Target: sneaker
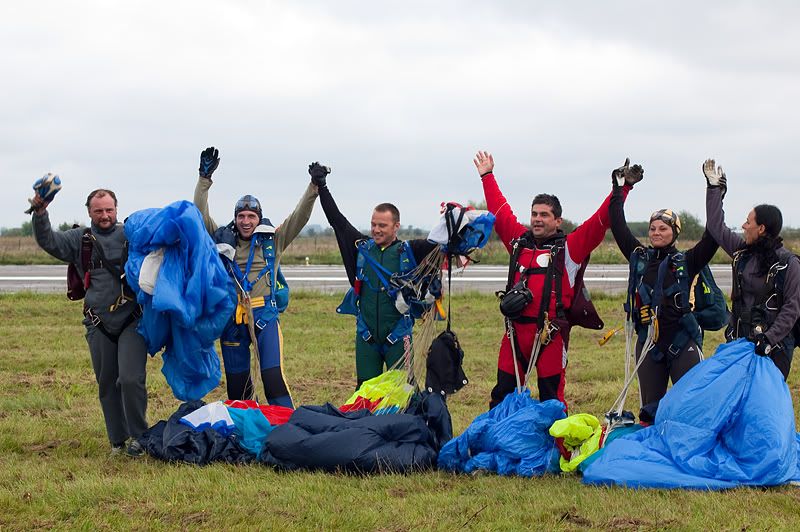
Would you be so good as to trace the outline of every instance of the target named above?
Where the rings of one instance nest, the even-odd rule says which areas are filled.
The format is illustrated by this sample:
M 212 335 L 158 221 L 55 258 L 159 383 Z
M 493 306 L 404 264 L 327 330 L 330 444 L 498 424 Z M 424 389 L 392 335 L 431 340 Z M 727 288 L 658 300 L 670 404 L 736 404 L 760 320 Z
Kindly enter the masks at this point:
M 143 455 L 145 451 L 142 445 L 136 439 L 131 439 L 125 449 L 125 454 L 130 457 L 139 457 Z
M 124 454 L 126 450 L 126 448 L 124 444 L 119 444 L 121 445 L 112 445 L 111 449 L 110 454 L 111 457 L 115 457 L 120 456 Z

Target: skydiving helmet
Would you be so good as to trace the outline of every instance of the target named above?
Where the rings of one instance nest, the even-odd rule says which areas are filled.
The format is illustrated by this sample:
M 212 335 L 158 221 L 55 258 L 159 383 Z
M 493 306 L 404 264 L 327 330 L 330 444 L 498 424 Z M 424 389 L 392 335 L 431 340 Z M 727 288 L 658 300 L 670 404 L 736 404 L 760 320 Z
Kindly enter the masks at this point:
M 656 220 L 660 220 L 668 225 L 672 228 L 674 237 L 673 239 L 677 239 L 681 231 L 682 227 L 680 219 L 677 213 L 676 213 L 670 209 L 661 209 L 652 213 L 649 222 L 650 223 Z
M 260 202 L 255 196 L 247 194 L 241 197 L 236 203 L 234 211 L 234 220 L 238 214 L 243 211 L 251 211 L 256 213 L 260 219 L 263 217 Z

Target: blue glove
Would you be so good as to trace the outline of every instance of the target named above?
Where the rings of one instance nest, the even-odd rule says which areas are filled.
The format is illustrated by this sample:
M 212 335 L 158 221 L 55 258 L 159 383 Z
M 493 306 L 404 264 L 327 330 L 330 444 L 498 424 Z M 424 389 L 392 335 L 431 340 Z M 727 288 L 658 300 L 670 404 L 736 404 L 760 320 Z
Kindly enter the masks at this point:
M 61 190 L 62 186 L 61 181 L 59 176 L 51 173 L 48 173 L 37 180 L 32 187 L 36 194 L 43 202 L 48 203 L 52 202 L 56 194 Z M 33 199 L 28 199 L 29 203 L 31 203 L 31 207 L 25 211 L 28 215 L 35 210 L 33 203 Z
M 219 153 L 217 149 L 213 147 L 208 147 L 201 153 L 199 171 L 199 177 L 210 179 L 217 168 L 220 160 L 218 154 Z

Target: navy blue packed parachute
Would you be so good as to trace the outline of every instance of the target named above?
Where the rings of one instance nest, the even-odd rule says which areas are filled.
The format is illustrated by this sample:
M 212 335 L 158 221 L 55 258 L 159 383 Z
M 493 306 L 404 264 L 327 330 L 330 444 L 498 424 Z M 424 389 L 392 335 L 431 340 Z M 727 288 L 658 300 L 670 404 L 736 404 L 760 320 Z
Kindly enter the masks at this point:
M 798 437 L 795 428 L 794 413 L 790 392 L 780 372 L 769 358 L 756 355 L 752 343 L 742 339 L 719 347 L 715 355 L 699 364 L 682 377 L 661 400 L 654 425 L 630 435 L 616 439 L 601 451 L 597 459 L 585 469 L 583 480 L 589 484 L 613 484 L 630 487 L 660 488 L 723 489 L 741 486 L 775 486 L 800 478 Z
M 233 312 L 236 303 L 230 295 L 236 292 L 229 286 L 230 280 L 220 259 L 214 243 L 206 231 L 201 214 L 191 202 L 179 201 L 160 209 L 147 209 L 135 212 L 125 222 L 125 232 L 129 242 L 128 261 L 125 268 L 128 281 L 136 293 L 138 302 L 143 305 L 144 313 L 138 329 L 146 341 L 148 352 L 153 356 L 164 347 L 162 371 L 177 398 L 183 401 L 199 400 L 219 384 L 221 376 L 219 358 L 213 346 Z
M 487 412 L 477 416 L 465 432 L 445 444 L 439 453 L 438 467 L 444 470 L 470 473 L 476 470 L 487 470 L 503 475 L 516 475 L 530 477 L 559 472 L 559 454 L 553 437 L 548 432 L 551 425 L 557 420 L 565 417 L 564 405 L 556 400 L 540 402 L 530 396 L 530 392 L 526 390 L 508 394 L 500 404 Z
M 363 474 L 385 472 L 406 472 L 431 468 L 435 464 L 440 444 L 451 436 L 450 416 L 443 398 L 438 394 L 423 393 L 413 398 L 406 413 L 393 413 L 382 415 L 373 415 L 366 409 L 344 412 L 329 404 L 318 406 L 301 406 L 294 412 L 288 422 L 274 428 L 267 438 L 259 458 L 261 462 L 283 470 L 299 469 L 355 472 Z

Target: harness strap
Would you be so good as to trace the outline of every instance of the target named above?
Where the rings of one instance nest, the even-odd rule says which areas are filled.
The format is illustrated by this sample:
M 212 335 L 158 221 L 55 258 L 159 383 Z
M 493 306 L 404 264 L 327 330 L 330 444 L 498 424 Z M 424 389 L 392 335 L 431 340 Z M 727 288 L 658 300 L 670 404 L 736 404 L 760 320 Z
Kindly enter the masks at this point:
M 88 306 L 84 306 L 84 316 L 89 319 L 93 326 L 114 343 L 118 343 L 119 338 L 123 331 L 135 321 L 142 316 L 142 309 L 141 305 L 137 305 L 133 312 L 124 320 L 119 333 L 115 335 L 110 333 L 103 324 L 99 316 Z
M 368 252 L 370 248 L 366 243 L 361 243 L 359 246 L 359 252 L 363 257 L 365 262 L 370 265 L 386 291 L 391 295 L 393 294 L 393 290 L 389 282 L 388 278 L 390 278 L 393 273 L 375 260 L 374 258 L 370 256 Z
M 94 237 L 90 228 L 85 228 L 81 240 L 81 246 L 80 255 L 81 267 L 83 271 L 83 283 L 84 291 L 88 290 L 90 282 L 90 272 L 92 260 Z
M 640 278 L 638 270 L 641 263 L 647 259 L 647 250 L 640 246 L 635 248 L 630 257 L 629 262 L 628 290 L 626 300 L 624 304 L 624 309 L 629 320 L 633 319 L 633 313 L 636 308 L 636 298 L 643 276 Z
M 556 284 L 555 288 L 556 302 L 556 316 L 560 319 L 566 319 L 564 308 L 562 293 L 563 287 L 563 269 L 557 269 L 555 263 L 555 256 L 551 255 L 551 262 L 553 265 L 553 271 L 550 275 L 555 275 L 555 280 Z M 557 250 L 557 255 L 561 255 L 566 260 L 565 254 L 567 250 L 563 247 L 559 247 Z
M 515 283 L 514 280 L 515 274 L 517 270 L 517 262 L 520 254 L 522 238 L 517 238 L 512 241 L 512 252 L 510 255 L 508 278 L 506 288 L 506 292 L 510 291 L 513 287 Z
M 455 251 L 455 244 L 452 240 L 463 220 L 466 209 L 462 208 L 460 209 L 458 218 L 456 221 L 453 215 L 453 211 L 456 207 L 453 203 L 448 203 L 446 208 L 445 219 L 448 235 L 448 253 Z
M 740 250 L 734 254 L 732 265 L 732 272 L 733 282 L 731 298 L 733 302 L 742 302 L 742 288 L 743 270 L 751 255 L 745 252 L 745 250 Z
M 549 309 L 550 295 L 551 295 L 552 287 L 554 264 L 554 257 L 552 252 L 553 248 L 551 248 L 550 253 L 549 263 L 547 267 L 547 271 L 543 285 L 542 294 L 539 307 L 539 311 L 537 319 L 537 327 L 539 332 L 541 332 L 545 323 L 545 316 Z
M 224 261 L 228 267 L 228 271 L 235 277 L 241 287 L 243 292 L 249 293 L 254 285 L 268 272 L 270 273 L 270 302 L 272 306 L 276 306 L 275 294 L 277 275 L 274 266 L 274 257 L 267 253 L 265 244 L 259 235 L 254 235 L 251 240 L 249 250 L 248 259 L 243 273 L 235 261 L 225 257 Z M 262 251 L 265 262 L 265 266 L 251 283 L 248 278 L 254 260 L 255 250 L 257 246 L 262 246 Z
M 738 316 L 737 322 L 729 328 L 729 332 L 733 335 L 733 339 L 745 336 L 749 337 L 752 332 L 754 310 L 758 309 L 758 315 L 767 318 L 766 310 L 775 310 L 770 308 L 770 301 L 775 298 L 775 308 L 780 309 L 783 304 L 783 284 L 788 262 L 780 259 L 770 267 L 764 280 L 764 286 L 760 295 L 751 308 L 744 308 L 743 287 L 744 270 L 747 264 L 752 258 L 752 254 L 746 250 L 736 252 L 732 263 L 733 275 L 733 287 L 732 294 L 733 314 Z

